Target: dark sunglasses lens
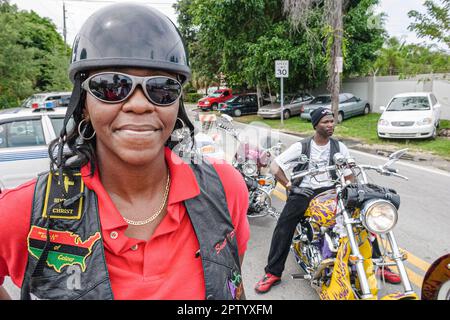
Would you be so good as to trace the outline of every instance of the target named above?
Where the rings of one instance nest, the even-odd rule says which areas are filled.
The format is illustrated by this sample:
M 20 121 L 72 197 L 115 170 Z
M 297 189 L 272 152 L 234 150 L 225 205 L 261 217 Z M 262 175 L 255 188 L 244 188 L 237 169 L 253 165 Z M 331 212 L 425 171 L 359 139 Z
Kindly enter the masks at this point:
M 99 74 L 91 78 L 89 82 L 89 88 L 93 95 L 100 99 L 107 101 L 113 102 L 122 100 L 130 93 L 132 86 L 132 79 L 124 75 L 111 73 L 102 73 L 104 74 Z
M 147 80 L 146 85 L 146 90 L 149 96 L 154 103 L 161 105 L 169 105 L 173 103 L 177 100 L 181 93 L 181 85 L 176 81 L 167 77 L 158 77 Z

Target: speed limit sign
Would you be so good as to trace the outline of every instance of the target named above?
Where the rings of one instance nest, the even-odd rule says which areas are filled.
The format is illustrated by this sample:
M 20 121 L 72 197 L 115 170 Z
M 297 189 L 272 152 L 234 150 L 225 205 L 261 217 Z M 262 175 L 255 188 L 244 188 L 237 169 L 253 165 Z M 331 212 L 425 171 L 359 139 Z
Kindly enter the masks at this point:
M 276 60 L 275 63 L 275 77 L 278 78 L 288 78 L 289 74 L 289 61 L 287 60 Z

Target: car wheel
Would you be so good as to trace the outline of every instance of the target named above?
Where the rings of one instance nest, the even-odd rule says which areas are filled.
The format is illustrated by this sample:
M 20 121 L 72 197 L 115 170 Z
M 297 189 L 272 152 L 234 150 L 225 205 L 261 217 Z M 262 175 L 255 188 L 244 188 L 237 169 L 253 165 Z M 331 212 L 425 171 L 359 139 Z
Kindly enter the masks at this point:
M 366 104 L 364 110 L 364 115 L 366 115 L 370 113 L 370 105 L 368 104 Z
M 212 110 L 214 111 L 217 110 L 218 106 L 215 102 L 212 106 Z
M 344 114 L 341 112 L 339 112 L 337 118 L 337 120 L 339 124 L 343 122 L 344 118 Z
M 435 126 L 432 134 L 430 138 L 433 140 L 436 139 L 438 132 L 437 128 Z
M 243 114 L 242 113 L 241 110 L 237 109 L 236 108 L 233 112 L 234 116 L 239 117 Z
M 283 118 L 285 119 L 289 119 L 290 117 L 290 111 L 288 110 L 284 110 L 283 114 Z

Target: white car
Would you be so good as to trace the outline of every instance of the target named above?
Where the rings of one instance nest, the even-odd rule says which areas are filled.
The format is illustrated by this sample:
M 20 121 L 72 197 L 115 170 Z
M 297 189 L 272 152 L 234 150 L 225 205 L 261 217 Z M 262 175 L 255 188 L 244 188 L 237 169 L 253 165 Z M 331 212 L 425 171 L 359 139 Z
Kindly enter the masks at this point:
M 441 110 L 441 106 L 437 100 L 433 93 L 425 92 L 417 92 L 415 93 L 404 93 L 396 95 L 392 98 L 386 108 L 382 106 L 380 109 L 383 112 L 378 122 L 377 131 L 379 138 L 393 138 L 397 139 L 402 138 L 410 139 L 425 138 L 435 138 L 437 135 L 437 128 L 439 127 Z
M 60 130 L 62 129 L 64 118 L 67 108 L 43 109 L 14 108 L 8 109 L 0 110 L 0 190 L 13 188 L 37 176 L 38 173 L 49 170 L 48 144 L 59 135 Z

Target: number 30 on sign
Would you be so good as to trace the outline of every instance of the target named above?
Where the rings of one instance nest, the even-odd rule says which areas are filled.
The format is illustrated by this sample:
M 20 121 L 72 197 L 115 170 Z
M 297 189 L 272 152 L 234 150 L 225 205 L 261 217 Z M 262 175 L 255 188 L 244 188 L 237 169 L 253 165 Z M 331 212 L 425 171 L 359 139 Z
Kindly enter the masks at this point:
M 289 74 L 289 61 L 287 60 L 276 60 L 275 63 L 275 77 L 278 78 L 288 78 Z

